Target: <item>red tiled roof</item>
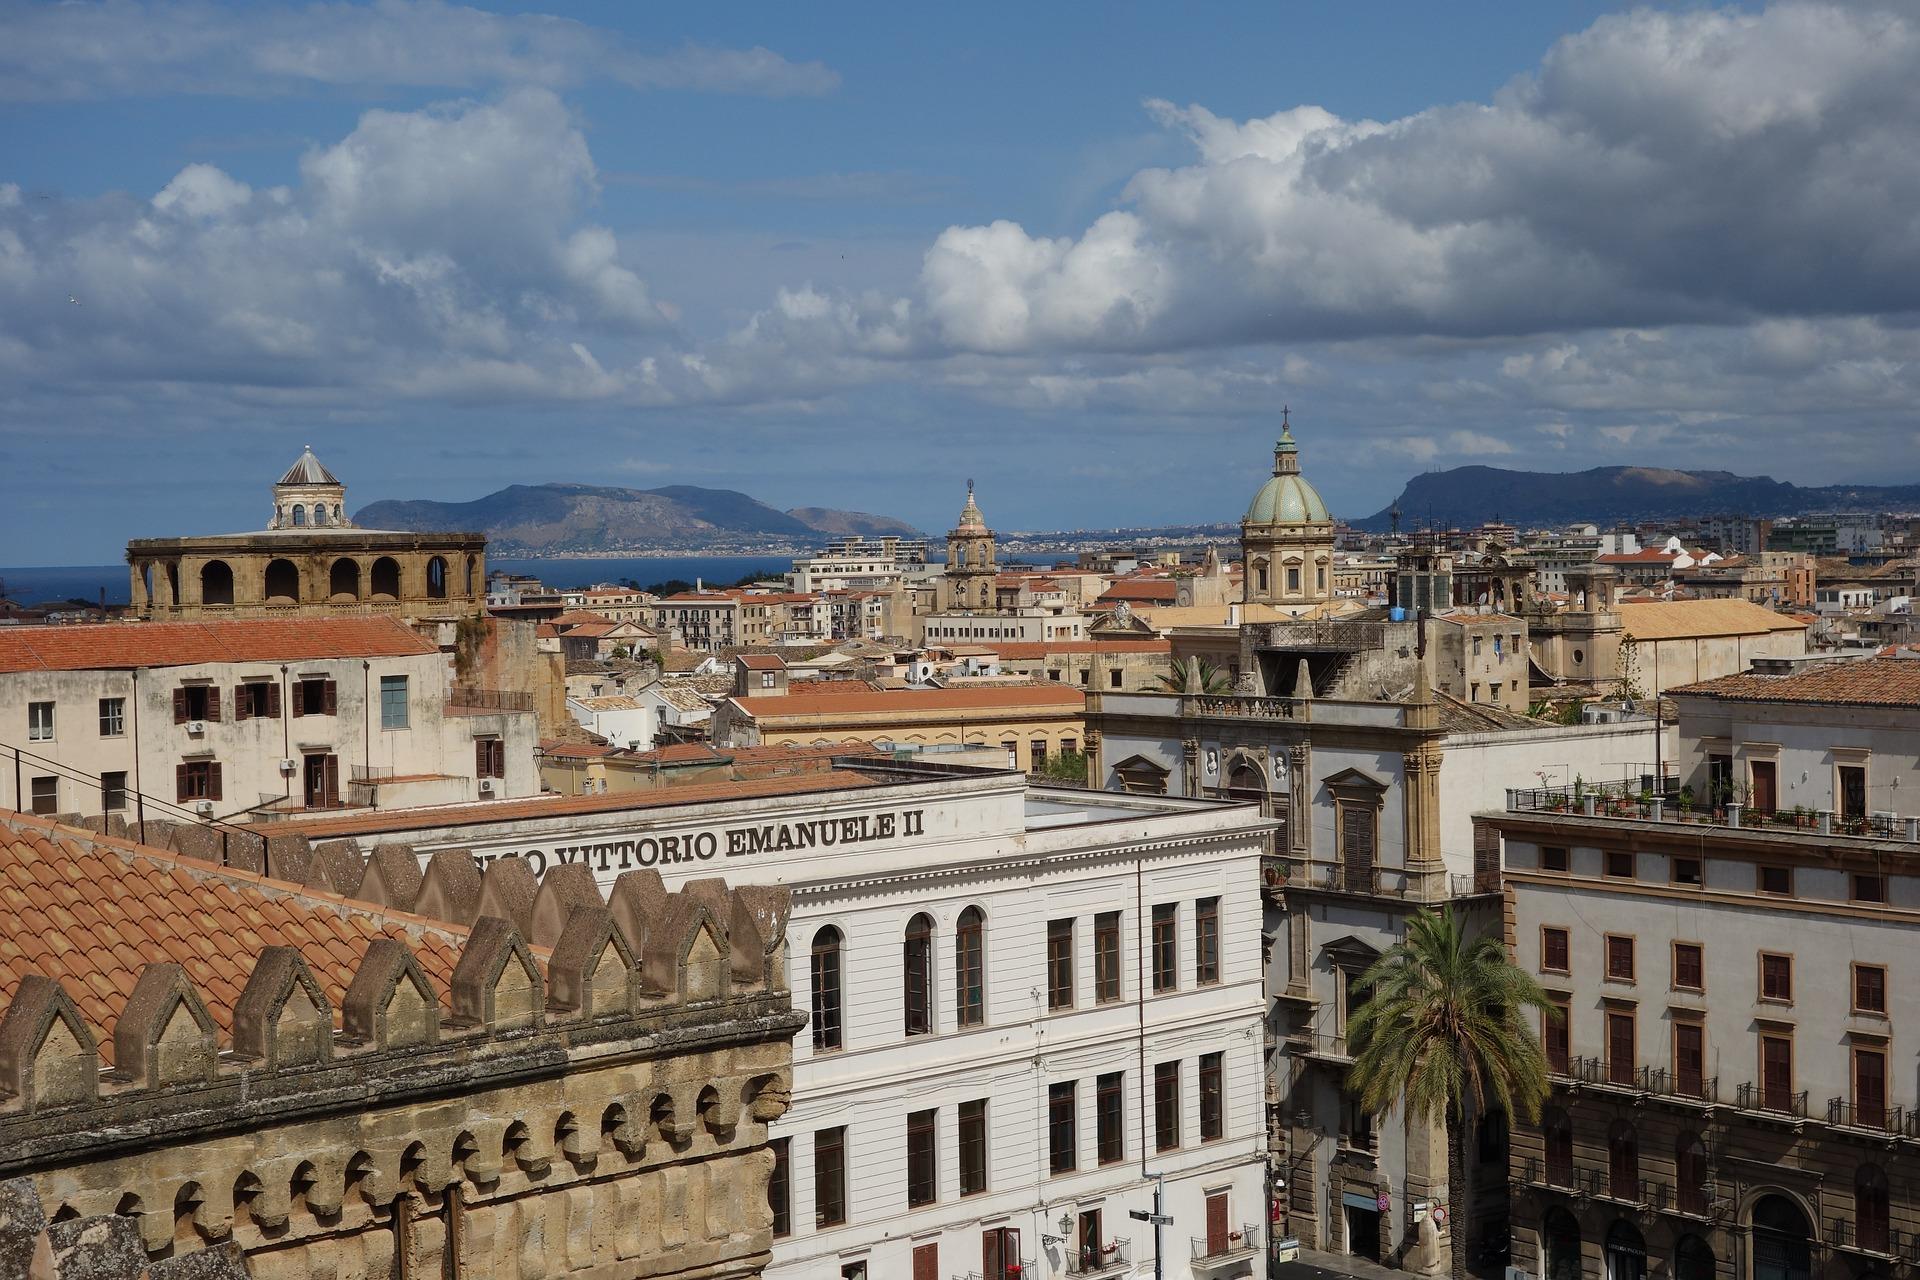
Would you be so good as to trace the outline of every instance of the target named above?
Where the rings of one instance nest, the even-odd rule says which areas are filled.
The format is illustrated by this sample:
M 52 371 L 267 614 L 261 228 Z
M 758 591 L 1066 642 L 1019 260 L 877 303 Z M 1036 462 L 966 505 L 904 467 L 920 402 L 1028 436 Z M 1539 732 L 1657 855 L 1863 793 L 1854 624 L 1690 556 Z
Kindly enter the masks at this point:
M 336 1012 L 371 940 L 385 935 L 410 947 L 443 1000 L 467 929 L 362 904 L 334 895 L 0 810 L 0 1005 L 8 1004 L 25 975 L 37 973 L 61 982 L 99 1039 L 103 1056 L 112 1060 L 111 1032 L 145 964 L 177 961 L 206 1003 L 225 1040 L 230 1038 L 233 1009 L 265 947 L 285 944 L 298 948 Z
M 739 604 L 734 596 L 722 593 L 681 592 L 664 598 L 660 603 L 700 603 L 716 605 L 731 604 Z
M 1137 579 L 1121 579 L 1108 588 L 1095 603 L 1109 601 L 1173 601 L 1177 594 L 1177 582 L 1169 578 L 1141 578 Z
M 820 714 L 913 713 L 974 710 L 1058 707 L 1062 714 L 1080 714 L 1086 699 L 1081 690 L 1049 684 L 962 688 L 889 690 L 825 695 L 791 692 L 783 696 L 732 699 L 733 705 L 759 720 Z
M 739 654 L 735 660 L 744 668 L 750 670 L 772 671 L 785 670 L 786 664 L 779 656 L 762 654 Z
M 1876 659 L 1822 663 L 1793 674 L 1778 676 L 1739 674 L 1669 689 L 1668 696 L 1686 694 L 1736 701 L 1782 701 L 1839 705 L 1920 706 L 1920 660 Z
M 0 628 L 0 672 L 109 669 L 181 666 L 206 663 L 291 662 L 325 659 L 425 655 L 439 650 L 396 619 L 379 617 L 275 619 Z
M 1042 659 L 1050 655 L 1085 654 L 1134 654 L 1171 653 L 1170 640 L 1160 638 L 1135 640 L 1092 640 L 1037 642 L 986 642 L 981 646 L 991 650 L 1004 659 L 1015 660 Z
M 594 611 L 573 609 L 563 612 L 551 620 L 554 625 L 562 627 L 595 624 L 611 624 L 614 620 L 603 614 Z

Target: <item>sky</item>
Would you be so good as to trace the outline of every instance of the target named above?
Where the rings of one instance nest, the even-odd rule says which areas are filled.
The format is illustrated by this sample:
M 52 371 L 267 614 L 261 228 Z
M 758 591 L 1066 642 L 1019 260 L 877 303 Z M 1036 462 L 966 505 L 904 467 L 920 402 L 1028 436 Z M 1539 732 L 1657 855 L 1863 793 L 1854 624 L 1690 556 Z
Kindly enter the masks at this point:
M 260 527 L 270 484 L 308 442 L 348 485 L 350 507 L 381 498 L 471 499 L 513 482 L 736 487 L 774 505 L 858 508 L 948 528 L 973 477 L 989 521 L 1002 531 L 1235 520 L 1265 477 L 1282 406 L 1289 406 L 1307 472 L 1339 517 L 1371 515 L 1420 470 L 1475 463 L 1555 471 L 1628 464 L 1722 469 L 1807 483 L 1920 481 L 1920 10 L 1902 0 L 1619 6 L 1588 2 L 974 5 L 581 3 L 558 9 L 441 3 L 0 3 L 0 565 L 109 563 L 129 539 Z

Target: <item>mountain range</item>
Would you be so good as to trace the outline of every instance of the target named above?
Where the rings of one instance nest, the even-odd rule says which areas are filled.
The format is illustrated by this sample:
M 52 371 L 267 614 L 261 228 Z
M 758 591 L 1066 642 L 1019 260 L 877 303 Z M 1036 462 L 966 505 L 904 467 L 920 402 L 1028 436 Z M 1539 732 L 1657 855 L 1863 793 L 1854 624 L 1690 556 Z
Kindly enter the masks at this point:
M 558 483 L 510 486 L 469 502 L 453 503 L 424 500 L 385 500 L 372 503 L 355 513 L 355 522 L 365 528 L 417 531 L 474 530 L 487 534 L 492 554 L 511 556 L 634 552 L 659 549 L 707 549 L 736 546 L 811 545 L 824 536 L 844 534 L 921 536 L 911 525 L 891 517 L 817 507 L 781 511 L 738 491 L 679 485 L 647 490 Z
M 1747 477 L 1724 471 L 1695 471 L 1645 467 L 1604 467 L 1569 473 L 1525 471 L 1474 465 L 1420 474 L 1409 481 L 1393 505 L 1353 524 L 1365 530 L 1387 530 L 1397 505 L 1403 530 L 1431 523 L 1467 527 L 1495 519 L 1524 528 L 1582 522 L 1607 523 L 1723 514 L 1768 517 L 1850 509 L 1875 511 L 1920 509 L 1920 485 L 1807 487 L 1766 477 Z

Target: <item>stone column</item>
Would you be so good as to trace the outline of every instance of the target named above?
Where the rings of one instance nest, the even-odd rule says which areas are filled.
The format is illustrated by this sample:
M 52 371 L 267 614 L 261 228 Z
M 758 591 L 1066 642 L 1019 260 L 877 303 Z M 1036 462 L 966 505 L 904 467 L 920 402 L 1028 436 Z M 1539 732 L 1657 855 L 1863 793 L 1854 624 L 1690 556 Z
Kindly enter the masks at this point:
M 1183 795 L 1190 798 L 1200 797 L 1199 744 L 1198 739 L 1188 738 L 1183 741 L 1182 749 L 1183 759 Z
M 152 562 L 133 562 L 129 564 L 130 582 L 130 611 L 136 614 L 145 613 L 149 607 L 149 599 L 143 572 L 153 572 Z
M 1087 776 L 1086 781 L 1089 788 L 1098 789 L 1102 788 L 1105 771 L 1101 756 L 1102 740 L 1099 730 L 1088 729 L 1084 738 L 1085 764 Z
M 1303 741 L 1288 747 L 1289 789 L 1289 855 L 1303 861 L 1311 858 L 1311 835 L 1313 824 L 1313 793 L 1311 779 L 1311 751 L 1309 742 Z

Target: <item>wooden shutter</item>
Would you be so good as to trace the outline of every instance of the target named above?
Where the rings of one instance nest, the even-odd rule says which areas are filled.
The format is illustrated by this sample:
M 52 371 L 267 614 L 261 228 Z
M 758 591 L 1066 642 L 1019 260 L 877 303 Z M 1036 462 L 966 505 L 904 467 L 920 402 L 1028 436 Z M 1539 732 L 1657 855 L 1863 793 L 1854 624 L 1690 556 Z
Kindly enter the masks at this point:
M 1697 1097 L 1702 1093 L 1704 1084 L 1704 1043 L 1703 1028 L 1694 1024 L 1678 1022 L 1674 1025 L 1677 1082 L 1680 1092 L 1686 1096 Z
M 323 703 L 323 714 L 332 716 L 337 714 L 337 686 L 334 680 L 329 679 L 324 682 Z
M 209 763 L 209 789 L 208 798 L 215 801 L 219 801 L 223 798 L 222 791 L 222 765 L 216 761 Z
M 1208 1193 L 1206 1200 L 1206 1225 L 1208 1255 L 1224 1254 L 1227 1250 L 1230 1230 L 1228 1195 L 1224 1192 Z
M 937 1242 L 914 1246 L 912 1257 L 912 1280 L 938 1280 L 938 1249 Z
M 188 789 L 189 785 L 188 775 L 189 769 L 188 764 L 183 763 L 176 766 L 176 801 L 183 803 L 189 799 Z
M 489 777 L 490 755 L 487 739 L 475 739 L 475 765 L 476 777 Z
M 324 759 L 323 773 L 324 779 L 324 791 L 326 802 L 329 806 L 338 806 L 340 802 L 338 767 L 338 756 L 329 753 Z
M 251 690 L 249 685 L 243 683 L 235 685 L 233 698 L 236 722 L 244 721 L 252 717 L 253 713 Z
M 304 681 L 297 681 L 292 692 L 292 699 L 291 716 L 296 717 L 305 716 L 305 706 Z
M 1374 838 L 1375 832 L 1375 812 L 1363 804 L 1350 803 L 1341 805 L 1341 846 L 1346 882 L 1349 889 L 1367 891 L 1372 889 L 1375 860 Z
M 183 724 L 188 720 L 187 692 L 184 686 L 174 688 L 173 695 L 174 724 Z
M 206 719 L 210 722 L 218 722 L 222 719 L 221 710 L 221 689 L 217 686 L 209 686 L 206 690 Z
M 281 691 L 278 682 L 266 684 L 266 707 L 264 711 L 258 713 L 270 718 L 281 718 Z

